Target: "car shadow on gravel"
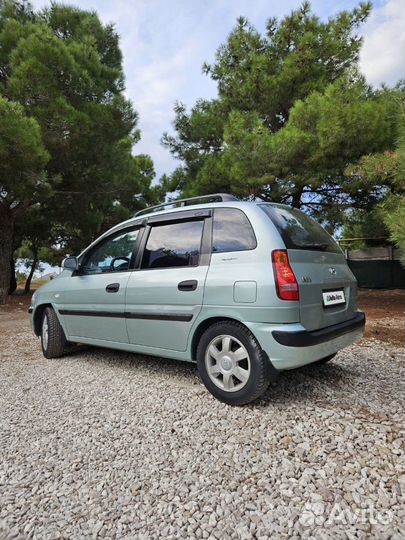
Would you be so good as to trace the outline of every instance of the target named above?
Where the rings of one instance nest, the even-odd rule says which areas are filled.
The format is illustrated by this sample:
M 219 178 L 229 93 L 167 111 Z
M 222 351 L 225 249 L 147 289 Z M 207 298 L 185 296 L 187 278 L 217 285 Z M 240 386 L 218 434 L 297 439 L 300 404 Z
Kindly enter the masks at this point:
M 348 377 L 353 377 L 353 371 L 337 364 L 329 364 L 324 366 L 307 366 L 292 370 L 281 372 L 276 380 L 272 382 L 260 401 L 261 406 L 279 403 L 285 404 L 318 399 L 326 394 L 339 393 L 340 388 L 346 383 Z
M 198 373 L 195 363 L 160 357 L 144 355 L 118 350 L 100 348 L 88 345 L 79 345 L 74 347 L 64 358 L 74 360 L 83 360 L 113 365 L 120 369 L 134 370 L 139 369 L 148 371 L 150 373 L 160 374 L 166 379 L 169 377 L 181 379 L 188 377 L 190 378 L 190 384 L 195 384 L 194 378 L 199 382 Z
M 328 395 L 334 394 L 335 399 L 340 393 L 346 394 L 348 390 L 347 386 L 349 379 L 352 383 L 356 378 L 356 371 L 333 361 L 325 365 L 311 365 L 281 373 L 264 394 L 254 405 L 263 407 L 281 403 L 297 403 L 305 400 L 316 401 Z M 142 355 L 115 350 L 106 349 L 83 345 L 74 347 L 64 359 L 80 360 L 113 366 L 117 369 L 130 371 L 135 374 L 137 370 L 161 377 L 169 384 L 192 387 L 202 386 L 195 363 L 153 356 Z

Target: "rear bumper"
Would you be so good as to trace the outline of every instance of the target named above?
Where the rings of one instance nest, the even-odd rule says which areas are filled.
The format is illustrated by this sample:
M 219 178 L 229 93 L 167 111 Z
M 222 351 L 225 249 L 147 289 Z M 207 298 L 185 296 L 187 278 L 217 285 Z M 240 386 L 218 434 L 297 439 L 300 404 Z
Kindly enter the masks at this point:
M 319 330 L 309 332 L 299 323 L 276 325 L 261 323 L 245 323 L 254 335 L 269 358 L 274 368 L 280 371 L 297 368 L 324 358 L 341 350 L 351 345 L 362 338 L 364 332 L 365 318 L 364 313 L 359 310 L 351 320 Z
M 353 319 L 315 331 L 308 331 L 304 330 L 296 331 L 290 331 L 274 330 L 272 333 L 274 339 L 280 344 L 289 347 L 310 347 L 324 343 L 359 329 L 364 329 L 366 318 L 364 313 L 359 311 Z

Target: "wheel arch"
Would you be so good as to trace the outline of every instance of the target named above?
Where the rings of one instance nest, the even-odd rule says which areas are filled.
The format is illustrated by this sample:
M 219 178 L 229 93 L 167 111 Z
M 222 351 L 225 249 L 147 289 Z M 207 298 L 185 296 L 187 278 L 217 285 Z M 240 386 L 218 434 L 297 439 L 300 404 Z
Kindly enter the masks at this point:
M 245 327 L 248 332 L 250 331 L 241 321 L 235 318 L 223 316 L 217 316 L 215 317 L 210 317 L 201 321 L 195 329 L 192 336 L 191 343 L 190 352 L 192 361 L 196 361 L 196 356 L 198 344 L 203 333 L 212 325 L 219 322 L 236 322 Z
M 33 315 L 33 326 L 34 332 L 36 336 L 40 336 L 41 334 L 41 323 L 43 314 L 46 308 L 49 307 L 53 308 L 52 304 L 50 303 L 46 303 L 39 305 L 35 310 L 35 311 Z

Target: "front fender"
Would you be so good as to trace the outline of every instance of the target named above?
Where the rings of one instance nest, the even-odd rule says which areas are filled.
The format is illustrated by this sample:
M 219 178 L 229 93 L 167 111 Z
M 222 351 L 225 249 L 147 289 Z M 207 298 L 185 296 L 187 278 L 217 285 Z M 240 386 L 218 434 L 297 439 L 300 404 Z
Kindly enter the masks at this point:
M 41 323 L 44 310 L 48 307 L 53 308 L 65 334 L 66 339 L 68 335 L 63 318 L 58 311 L 59 307 L 57 304 L 50 302 L 43 302 L 29 308 L 30 320 L 31 327 L 35 335 L 39 337 L 41 333 Z

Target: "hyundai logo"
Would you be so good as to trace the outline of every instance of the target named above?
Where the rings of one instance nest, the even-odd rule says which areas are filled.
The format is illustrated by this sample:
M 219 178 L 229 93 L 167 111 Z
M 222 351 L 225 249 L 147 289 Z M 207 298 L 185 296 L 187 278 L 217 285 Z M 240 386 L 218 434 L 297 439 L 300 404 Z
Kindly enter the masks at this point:
M 335 275 L 336 275 L 336 269 L 333 267 L 329 267 L 329 269 L 328 269 L 330 274 Z

